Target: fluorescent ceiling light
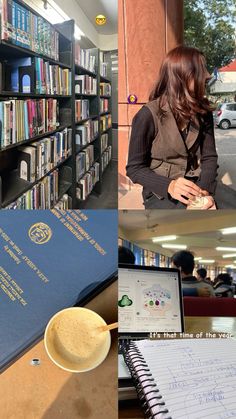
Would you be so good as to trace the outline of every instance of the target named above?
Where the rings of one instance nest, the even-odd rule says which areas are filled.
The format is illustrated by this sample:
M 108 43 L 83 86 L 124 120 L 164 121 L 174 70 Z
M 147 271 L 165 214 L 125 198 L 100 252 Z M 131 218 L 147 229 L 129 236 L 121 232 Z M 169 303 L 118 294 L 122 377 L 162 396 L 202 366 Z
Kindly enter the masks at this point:
M 176 240 L 177 238 L 177 236 L 173 235 L 168 235 L 170 236 L 166 236 L 154 237 L 152 240 L 152 242 L 156 243 L 165 241 L 169 241 Z
M 236 269 L 236 265 L 225 265 L 225 269 L 226 268 Z
M 205 263 L 203 264 L 208 263 L 213 263 L 216 261 L 212 259 L 207 259 L 205 260 L 203 259 L 199 262 L 201 263 Z
M 216 250 L 219 251 L 230 251 L 235 252 L 236 251 L 236 247 L 216 247 Z
M 181 245 L 175 244 L 177 245 L 172 244 L 174 245 L 170 244 L 162 244 L 162 247 L 168 249 L 184 250 L 188 248 L 187 247 L 186 245 Z
M 236 227 L 232 227 L 228 228 L 225 228 L 220 230 L 223 235 L 231 234 L 235 234 L 236 232 Z
M 236 257 L 236 253 L 231 253 L 233 254 L 228 254 L 222 255 L 223 258 L 227 258 Z
M 194 259 L 195 261 L 199 261 L 203 258 L 201 257 L 195 257 Z

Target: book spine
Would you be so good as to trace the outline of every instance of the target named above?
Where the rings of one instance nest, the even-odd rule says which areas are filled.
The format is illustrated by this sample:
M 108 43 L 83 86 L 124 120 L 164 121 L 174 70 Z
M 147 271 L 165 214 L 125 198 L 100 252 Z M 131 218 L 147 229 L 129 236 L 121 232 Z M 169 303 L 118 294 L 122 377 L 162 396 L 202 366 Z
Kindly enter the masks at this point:
M 25 28 L 26 34 L 26 46 L 29 50 L 31 46 L 31 42 L 30 25 L 30 11 L 28 10 L 26 10 L 26 24 Z
M 20 39 L 21 39 L 20 34 L 20 26 L 21 20 L 20 7 L 18 3 L 14 3 L 16 4 L 16 45 L 21 46 Z
M 25 8 L 21 6 L 20 9 L 20 39 L 21 45 L 24 49 L 25 47 Z
M 39 42 L 39 31 L 38 20 L 38 16 L 34 15 L 33 14 L 34 26 L 34 35 L 33 33 L 34 39 L 35 51 L 36 53 L 40 53 Z
M 16 4 L 13 0 L 12 3 L 12 41 L 15 45 L 16 44 L 17 34 L 17 30 L 16 13 Z
M 19 46 L 23 47 L 23 48 L 25 47 L 24 42 L 24 33 L 23 29 L 24 19 L 24 11 L 22 6 L 18 5 L 18 24 L 19 42 Z
M 6 40 L 8 40 L 7 27 L 7 0 L 2 0 L 2 4 L 1 19 L 1 39 Z
M 7 0 L 7 34 L 8 40 L 12 42 L 12 34 L 13 30 L 12 19 L 12 2 L 11 0 Z

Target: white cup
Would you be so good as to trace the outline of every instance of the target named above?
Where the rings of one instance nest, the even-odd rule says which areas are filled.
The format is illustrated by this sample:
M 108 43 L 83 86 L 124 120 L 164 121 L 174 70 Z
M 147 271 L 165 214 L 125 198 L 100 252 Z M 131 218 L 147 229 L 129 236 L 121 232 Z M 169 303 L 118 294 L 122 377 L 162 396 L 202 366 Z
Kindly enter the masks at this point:
M 89 371 L 97 367 L 104 361 L 108 354 L 111 343 L 111 336 L 109 331 L 101 331 L 100 327 L 106 325 L 104 319 L 95 312 L 86 308 L 76 307 L 72 307 L 61 311 L 55 314 L 50 320 L 46 328 L 44 338 L 44 343 L 46 351 L 51 360 L 59 367 L 69 372 L 76 372 L 74 373 Z

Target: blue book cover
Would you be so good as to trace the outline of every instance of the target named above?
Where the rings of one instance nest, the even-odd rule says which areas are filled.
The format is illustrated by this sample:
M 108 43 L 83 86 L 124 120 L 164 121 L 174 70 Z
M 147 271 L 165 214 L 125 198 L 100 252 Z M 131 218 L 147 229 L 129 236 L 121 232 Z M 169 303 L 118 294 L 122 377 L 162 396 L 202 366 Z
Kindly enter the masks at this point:
M 117 210 L 62 211 L 56 210 L 46 211 L 1 211 L 0 216 L 0 358 L 0 369 L 4 369 L 26 350 L 40 339 L 50 318 L 61 309 L 72 306 L 76 304 L 83 305 L 84 299 L 101 288 L 117 272 Z
M 32 58 L 30 57 L 26 57 L 28 58 L 24 58 L 14 59 L 8 60 L 8 63 L 11 67 L 11 90 L 14 92 L 19 92 L 19 67 L 24 66 L 31 66 L 32 64 Z M 23 79 L 23 91 L 28 93 L 29 91 L 30 93 L 30 77 L 29 80 L 27 78 L 25 83 Z
M 27 103 L 25 100 L 24 105 L 24 122 L 25 134 L 25 138 L 28 139 L 29 137 L 29 131 L 28 116 L 28 110 Z

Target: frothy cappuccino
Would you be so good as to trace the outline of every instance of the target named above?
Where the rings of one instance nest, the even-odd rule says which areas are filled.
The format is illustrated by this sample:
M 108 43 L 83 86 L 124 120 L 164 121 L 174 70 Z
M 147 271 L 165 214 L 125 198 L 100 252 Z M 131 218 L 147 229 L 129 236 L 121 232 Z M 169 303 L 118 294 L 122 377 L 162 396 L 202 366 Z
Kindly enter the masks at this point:
M 77 307 L 79 308 L 70 308 L 57 313 L 50 321 L 45 332 L 45 347 L 50 358 L 59 366 L 67 370 L 75 372 L 81 372 L 90 370 L 102 363 L 109 351 L 110 345 L 110 332 L 101 332 L 100 327 L 106 325 L 104 320 L 96 313 L 88 309 Z

